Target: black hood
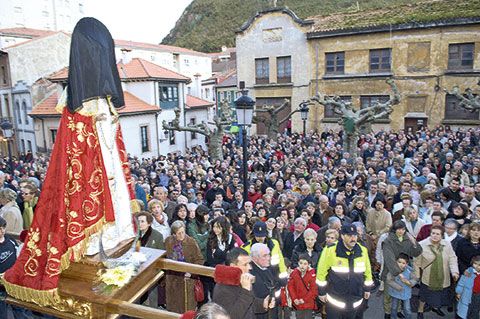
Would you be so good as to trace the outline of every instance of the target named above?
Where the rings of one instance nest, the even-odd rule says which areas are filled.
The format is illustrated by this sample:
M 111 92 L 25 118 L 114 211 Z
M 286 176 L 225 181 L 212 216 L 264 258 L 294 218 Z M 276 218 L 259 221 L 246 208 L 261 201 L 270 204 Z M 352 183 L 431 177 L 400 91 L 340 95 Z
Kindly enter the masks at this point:
M 70 111 L 74 112 L 80 108 L 84 102 L 94 98 L 105 98 L 110 95 L 112 103 L 116 107 L 120 107 L 124 105 L 124 98 L 115 58 L 114 42 L 110 33 L 106 27 L 99 20 L 88 17 L 80 19 L 75 27 L 72 35 L 70 53 L 67 95 L 67 106 Z

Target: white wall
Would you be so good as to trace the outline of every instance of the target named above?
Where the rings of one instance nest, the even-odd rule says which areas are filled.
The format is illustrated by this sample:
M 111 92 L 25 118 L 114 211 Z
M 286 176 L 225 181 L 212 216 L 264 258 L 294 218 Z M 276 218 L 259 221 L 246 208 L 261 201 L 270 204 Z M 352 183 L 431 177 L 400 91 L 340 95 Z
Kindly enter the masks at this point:
M 69 65 L 70 36 L 63 33 L 57 33 L 46 37 L 28 42 L 12 48 L 5 49 L 9 57 L 11 80 L 12 86 L 19 81 L 25 81 L 27 85 L 30 85 L 40 78 L 49 75 Z
M 204 108 L 192 110 L 190 109 L 186 111 L 185 118 L 186 122 L 186 126 L 188 126 L 192 118 L 195 118 L 195 124 L 199 124 L 203 122 L 207 123 L 213 121 L 213 106 L 208 108 Z M 191 133 L 187 132 L 186 136 L 187 142 L 187 147 L 190 148 L 200 145 L 204 149 L 206 149 L 205 136 L 197 133 L 195 139 L 191 139 Z
M 125 115 L 120 117 L 120 124 L 122 128 L 123 139 L 125 144 L 126 151 L 133 156 L 148 158 L 148 157 L 157 156 L 157 144 L 156 142 L 158 138 L 156 131 L 155 114 L 149 114 L 130 116 Z M 141 126 L 148 126 L 149 145 L 150 151 L 148 152 L 142 152 L 141 130 L 140 129 Z
M 77 21 L 84 16 L 82 10 L 83 0 L 1 0 L 0 21 L 0 28 L 23 27 L 50 30 L 57 30 L 72 31 Z
M 245 81 L 246 88 L 249 89 L 249 95 L 254 99 L 256 98 L 255 87 L 255 58 L 269 58 L 269 65 L 270 79 L 276 78 L 276 58 L 283 56 L 291 56 L 291 74 L 293 86 L 291 100 L 292 110 L 296 108 L 305 99 L 309 99 L 309 81 L 313 76 L 310 69 L 309 64 L 312 59 L 308 50 L 305 30 L 288 15 L 284 13 L 274 12 L 275 13 L 266 14 L 256 19 L 248 29 L 242 33 L 237 34 L 236 41 L 237 73 L 238 81 Z M 299 131 L 303 128 L 299 113 L 296 113 L 292 118 L 293 128 Z M 279 30 L 276 35 L 281 35 L 276 41 L 268 40 L 268 30 L 273 29 Z M 275 91 L 275 86 L 270 89 Z
M 152 81 L 147 82 L 143 81 L 144 82 L 122 82 L 122 86 L 124 90 L 129 92 L 144 101 L 152 105 L 158 105 L 158 89 L 155 91 L 157 87 L 156 83 Z

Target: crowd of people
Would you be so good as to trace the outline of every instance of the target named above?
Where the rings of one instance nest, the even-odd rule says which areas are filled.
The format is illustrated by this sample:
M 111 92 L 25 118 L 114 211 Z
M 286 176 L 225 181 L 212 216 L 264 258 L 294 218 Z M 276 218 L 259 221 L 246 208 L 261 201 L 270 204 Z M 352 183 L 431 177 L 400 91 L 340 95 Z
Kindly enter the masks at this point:
M 361 318 L 368 305 L 368 298 L 374 285 L 383 291 L 385 318 L 412 317 L 411 297 L 418 295 L 417 317 L 430 310 L 442 317 L 446 311 L 455 311 L 460 318 L 478 318 L 480 306 L 480 160 L 479 146 L 480 129 L 455 129 L 439 126 L 433 129 L 423 128 L 417 132 L 378 132 L 360 135 L 357 157 L 343 150 L 342 133 L 330 130 L 305 136 L 284 133 L 275 140 L 252 136 L 248 145 L 248 199 L 244 199 L 242 147 L 234 137 L 225 137 L 223 143 L 224 160 L 211 161 L 203 149 L 196 147 L 183 154 L 170 154 L 153 158 L 129 157 L 136 196 L 143 209 L 137 216 L 142 246 L 166 250 L 167 258 L 214 267 L 219 271 L 215 279 L 201 277 L 206 301 L 213 300 L 225 308 L 232 318 L 250 318 L 285 317 L 295 310 L 297 318 L 311 318 L 314 312 L 332 318 Z M 47 157 L 34 158 L 29 152 L 18 159 L 0 161 L 0 181 L 4 186 L 0 193 L 1 215 L 6 221 L 6 233 L 17 234 L 29 227 L 48 164 Z M 149 298 L 149 304 L 180 313 L 196 308 L 194 293 L 198 278 L 186 278 L 184 273 L 169 272 L 164 286 L 159 285 L 157 298 Z M 235 281 L 223 265 L 230 265 L 241 269 Z M 362 273 L 357 279 L 345 282 L 342 273 Z M 230 286 L 239 286 L 228 294 Z

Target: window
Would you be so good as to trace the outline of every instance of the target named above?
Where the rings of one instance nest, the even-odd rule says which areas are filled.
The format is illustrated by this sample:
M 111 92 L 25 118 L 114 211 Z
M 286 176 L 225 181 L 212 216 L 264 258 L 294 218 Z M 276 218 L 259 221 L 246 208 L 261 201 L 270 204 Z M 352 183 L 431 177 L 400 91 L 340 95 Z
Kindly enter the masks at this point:
M 448 69 L 455 69 L 460 70 L 469 69 L 473 69 L 474 44 L 475 43 L 465 43 L 461 44 L 449 44 L 449 52 Z
M 22 101 L 22 109 L 24 116 L 25 120 L 25 124 L 29 125 L 29 120 L 27 112 L 27 106 L 25 101 Z
M 163 108 L 168 109 L 178 107 L 178 86 L 176 85 L 159 85 L 160 106 Z
M 390 72 L 391 70 L 391 50 L 392 49 L 389 48 L 385 49 L 380 49 L 370 50 L 370 73 L 386 72 Z
M 191 95 L 191 87 L 187 87 L 187 94 L 190 95 Z
M 195 118 L 191 118 L 190 121 L 189 126 L 195 126 L 196 124 L 196 120 Z M 196 132 L 191 132 L 191 137 L 192 141 L 194 139 L 196 139 Z
M 140 127 L 141 135 L 141 141 L 142 153 L 144 153 L 150 151 L 149 145 L 149 141 L 148 126 L 142 126 Z
M 210 97 L 210 89 L 209 88 L 205 88 L 205 96 L 208 100 Z
M 291 57 L 289 56 L 287 57 L 278 57 L 277 60 L 277 83 L 290 83 L 291 81 Z
M 471 112 L 459 106 L 458 105 L 458 100 L 455 96 L 451 95 L 446 95 L 445 112 L 444 120 L 480 120 L 480 111 L 476 110 L 475 112 Z
M 26 152 L 25 141 L 24 139 L 21 139 L 21 150 L 22 152 Z
M 175 131 L 173 130 L 169 130 L 168 132 L 169 144 L 171 145 L 175 145 L 176 141 L 175 143 Z M 168 122 L 169 126 L 173 126 L 173 122 Z
M 329 119 L 337 119 L 341 117 L 341 115 L 334 112 L 334 108 L 330 105 L 325 107 L 324 116 L 324 118 Z M 340 100 L 351 103 L 352 98 L 350 97 L 352 96 L 339 96 Z
M 325 73 L 328 74 L 344 74 L 345 57 L 345 53 L 343 52 L 334 52 L 332 53 L 326 53 L 325 56 L 326 65 L 325 68 Z
M 184 59 L 184 62 L 185 66 L 189 66 L 189 60 L 188 59 Z
M 269 59 L 267 58 L 262 58 L 260 59 L 255 59 L 255 71 L 256 83 L 259 84 L 264 84 L 269 83 Z
M 27 140 L 27 143 L 28 147 L 27 151 L 32 151 L 32 142 L 29 140 Z
M 50 133 L 52 144 L 54 144 L 56 140 L 57 130 L 58 129 L 50 129 Z
M 361 109 L 362 109 L 373 106 L 377 103 L 384 103 L 386 102 L 391 98 L 387 95 L 380 95 L 378 96 L 362 96 L 360 97 Z M 384 116 L 379 119 L 385 120 L 389 120 L 389 116 L 388 114 Z
M 5 66 L 1 66 L 2 82 L 2 84 L 7 84 L 7 77 L 6 70 Z
M 79 3 L 81 4 L 78 4 L 79 8 L 79 12 L 83 14 L 84 13 L 84 9 L 83 4 Z
M 22 124 L 21 114 L 20 105 L 18 101 L 15 102 L 15 107 L 18 119 L 17 117 L 17 119 L 19 124 Z

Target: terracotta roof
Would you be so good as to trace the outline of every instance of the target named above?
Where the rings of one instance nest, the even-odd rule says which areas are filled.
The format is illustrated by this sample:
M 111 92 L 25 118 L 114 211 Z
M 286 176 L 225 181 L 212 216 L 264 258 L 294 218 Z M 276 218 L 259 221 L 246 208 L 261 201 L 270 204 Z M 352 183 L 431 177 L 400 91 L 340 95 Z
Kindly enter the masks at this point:
M 215 103 L 205 100 L 201 99 L 197 97 L 192 96 L 187 94 L 186 99 L 186 107 L 190 109 L 192 108 L 207 107 L 215 105 L 213 104 Z
M 149 104 L 132 94 L 126 91 L 124 91 L 125 106 L 118 110 L 118 114 L 144 113 L 149 112 L 154 112 L 161 111 L 159 107 Z M 56 91 L 37 104 L 29 114 L 32 116 L 40 117 L 43 116 L 60 116 L 60 114 L 56 112 L 55 108 L 58 102 L 59 95 Z
M 158 79 L 163 79 L 190 82 L 190 78 L 185 76 L 181 74 L 170 70 L 148 61 L 138 58 L 134 58 L 128 63 L 124 65 L 122 61 L 117 64 L 119 73 L 121 79 L 149 79 L 153 78 Z
M 172 81 L 190 82 L 191 79 L 181 74 L 165 68 L 158 65 L 139 58 L 135 58 L 125 65 L 122 61 L 117 64 L 119 75 L 122 80 L 131 80 L 138 79 L 136 80 L 159 79 Z M 48 76 L 49 80 L 56 82 L 66 81 L 68 77 L 68 68 L 66 67 Z
M 125 40 L 114 40 L 116 47 L 126 48 L 137 49 L 149 50 L 162 52 L 179 53 L 194 55 L 199 56 L 208 57 L 209 55 L 205 53 L 196 51 L 190 49 L 179 47 L 167 45 L 138 42 Z
M 476 18 L 480 17 L 480 0 L 461 0 L 455 1 L 454 9 L 452 9 L 452 2 L 449 0 L 428 0 L 409 4 L 386 7 L 374 10 L 368 10 L 346 13 L 341 13 L 324 16 L 316 16 L 308 18 L 315 21 L 314 25 L 308 35 L 353 29 L 358 30 L 376 28 L 383 26 L 410 24 L 414 27 L 419 27 L 424 23 L 456 20 L 464 18 Z
M 33 29 L 21 27 L 16 27 L 18 28 L 8 28 L 0 29 L 0 35 L 3 36 L 22 37 L 29 38 L 33 38 L 47 35 L 55 33 L 57 31 Z

